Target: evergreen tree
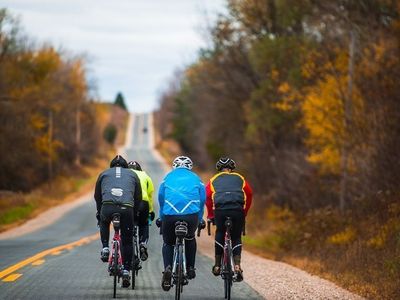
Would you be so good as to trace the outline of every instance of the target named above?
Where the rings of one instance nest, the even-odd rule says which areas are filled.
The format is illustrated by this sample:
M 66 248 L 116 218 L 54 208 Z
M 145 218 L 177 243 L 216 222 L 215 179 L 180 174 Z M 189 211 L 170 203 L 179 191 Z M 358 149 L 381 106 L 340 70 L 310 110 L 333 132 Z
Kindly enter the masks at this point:
M 119 106 L 125 110 L 127 110 L 127 108 L 125 103 L 124 98 L 121 92 L 118 92 L 118 93 L 115 100 L 114 104 Z

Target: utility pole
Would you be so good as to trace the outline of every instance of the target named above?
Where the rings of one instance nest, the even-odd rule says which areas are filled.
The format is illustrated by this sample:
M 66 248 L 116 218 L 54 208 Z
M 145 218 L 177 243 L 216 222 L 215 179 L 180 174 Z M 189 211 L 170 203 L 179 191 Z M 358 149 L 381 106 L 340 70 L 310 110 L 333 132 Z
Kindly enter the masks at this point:
M 343 120 L 344 126 L 344 132 L 341 155 L 341 169 L 342 173 L 340 185 L 340 211 L 344 212 L 346 204 L 348 180 L 348 161 L 350 146 L 350 138 L 352 118 L 352 92 L 353 88 L 354 68 L 355 37 L 355 31 L 353 25 L 350 30 L 349 49 L 348 74 L 348 79 L 347 94 L 344 100 L 344 116 Z

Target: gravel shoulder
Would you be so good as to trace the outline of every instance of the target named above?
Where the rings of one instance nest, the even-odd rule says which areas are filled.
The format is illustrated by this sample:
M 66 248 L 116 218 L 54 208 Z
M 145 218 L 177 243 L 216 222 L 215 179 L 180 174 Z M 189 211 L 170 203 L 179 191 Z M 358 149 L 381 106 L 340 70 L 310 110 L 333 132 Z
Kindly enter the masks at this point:
M 253 254 L 247 251 L 243 251 L 242 256 L 242 265 L 244 277 L 244 281 L 265 298 L 270 300 L 277 299 L 344 299 L 349 300 L 364 299 L 328 281 L 312 275 L 300 269 L 294 267 L 285 263 L 269 260 Z M 211 258 L 214 258 L 214 241 L 212 236 L 207 236 L 206 232 L 202 232 L 202 236 L 198 240 L 198 248 L 201 253 Z

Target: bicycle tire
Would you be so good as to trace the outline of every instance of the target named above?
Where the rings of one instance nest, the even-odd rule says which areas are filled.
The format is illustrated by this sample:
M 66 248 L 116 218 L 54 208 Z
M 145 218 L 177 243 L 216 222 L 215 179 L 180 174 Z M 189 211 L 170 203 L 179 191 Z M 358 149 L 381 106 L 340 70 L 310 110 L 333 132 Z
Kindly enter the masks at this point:
M 135 288 L 136 278 L 136 272 L 135 268 L 132 269 L 131 282 L 132 290 L 136 289 Z
M 139 257 L 138 238 L 138 232 L 136 226 L 134 228 L 133 244 L 133 248 L 132 271 L 132 282 L 131 280 L 132 290 L 134 290 L 136 286 L 135 284 L 136 282 L 136 277 L 138 274 L 138 266 L 137 261 L 140 260 Z
M 183 272 L 182 268 L 183 260 L 183 247 L 182 245 L 178 245 L 178 260 L 177 258 L 178 264 L 176 269 L 177 271 L 177 277 L 175 289 L 175 300 L 180 300 L 180 294 L 182 293 L 183 289 L 182 282 L 183 278 Z
M 228 249 L 224 252 L 224 256 L 228 256 L 224 258 L 224 270 L 225 274 L 224 279 L 224 293 L 225 299 L 231 300 L 231 291 L 233 280 L 233 272 L 231 264 L 232 256 L 232 251 L 228 246 Z
M 113 298 L 116 298 L 117 278 L 118 274 L 118 261 L 119 257 L 118 256 L 119 250 L 118 243 L 114 243 L 114 251 L 113 262 L 114 276 L 113 293 Z

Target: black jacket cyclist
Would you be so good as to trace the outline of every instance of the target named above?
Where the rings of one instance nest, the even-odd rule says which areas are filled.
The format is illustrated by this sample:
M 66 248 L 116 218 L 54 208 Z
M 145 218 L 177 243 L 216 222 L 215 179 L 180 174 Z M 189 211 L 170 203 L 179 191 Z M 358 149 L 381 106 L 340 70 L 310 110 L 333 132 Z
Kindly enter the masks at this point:
M 111 217 L 115 212 L 121 215 L 120 223 L 121 229 L 121 244 L 122 259 L 124 268 L 122 277 L 123 281 L 123 287 L 129 287 L 130 283 L 130 279 L 129 272 L 131 268 L 133 244 L 133 224 L 134 218 L 133 209 L 136 204 L 142 200 L 142 195 L 140 183 L 138 176 L 133 172 L 128 169 L 128 164 L 122 156 L 118 155 L 110 162 L 110 168 L 102 172 L 99 176 L 96 183 L 94 197 L 96 202 L 97 212 L 96 217 L 99 223 L 100 229 L 101 240 L 103 248 L 101 252 L 101 260 L 107 263 L 109 255 L 109 241 Z

